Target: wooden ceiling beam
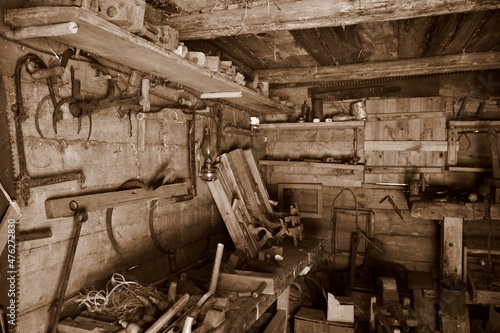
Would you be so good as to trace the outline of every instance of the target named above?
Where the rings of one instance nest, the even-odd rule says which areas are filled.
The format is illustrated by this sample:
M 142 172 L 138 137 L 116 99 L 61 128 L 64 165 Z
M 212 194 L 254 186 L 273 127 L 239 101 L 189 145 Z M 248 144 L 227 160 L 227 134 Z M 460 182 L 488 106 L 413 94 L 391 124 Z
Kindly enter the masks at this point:
M 481 70 L 500 69 L 500 52 L 486 52 L 484 53 L 473 53 L 454 55 L 449 55 L 419 58 L 364 63 L 325 67 L 290 68 L 282 69 L 256 70 L 256 72 L 261 80 L 268 81 L 272 84 L 282 84 L 307 83 L 315 84 L 328 81 L 344 81 L 406 76 L 457 72 L 464 71 Z
M 417 0 L 413 1 L 403 0 L 384 1 L 380 0 L 363 1 L 341 0 L 303 0 L 276 4 L 271 2 L 267 5 L 248 8 L 229 9 L 204 13 L 180 14 L 174 14 L 168 20 L 168 24 L 179 31 L 181 40 L 206 39 L 244 34 L 251 34 L 279 30 L 296 30 L 322 27 L 343 26 L 363 23 L 387 21 L 446 14 L 495 9 L 500 8 L 500 2 L 496 0 L 439 0 Z

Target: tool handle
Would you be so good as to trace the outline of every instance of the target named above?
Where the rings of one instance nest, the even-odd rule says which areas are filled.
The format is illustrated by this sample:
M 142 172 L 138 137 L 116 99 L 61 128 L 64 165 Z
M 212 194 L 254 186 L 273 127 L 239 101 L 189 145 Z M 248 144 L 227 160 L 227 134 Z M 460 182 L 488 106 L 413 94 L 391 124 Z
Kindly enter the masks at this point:
M 262 282 L 257 289 L 253 292 L 252 293 L 252 297 L 254 298 L 258 298 L 260 296 L 267 286 L 267 284 L 266 282 Z
M 189 294 L 185 293 L 181 299 L 180 299 L 161 316 L 145 333 L 157 333 L 161 331 L 175 315 L 179 312 L 185 307 L 189 300 Z
M 176 303 L 175 302 L 177 291 L 177 282 L 173 281 L 170 284 L 168 289 L 167 300 L 172 303 Z
M 189 316 L 187 317 L 186 317 L 183 328 L 182 333 L 191 333 L 192 331 L 192 327 L 194 318 L 190 316 Z
M 75 218 L 75 224 L 76 224 L 72 239 L 70 242 L 70 246 L 64 266 L 62 276 L 62 280 L 59 285 L 56 302 L 56 308 L 52 314 L 51 321 L 51 326 L 50 333 L 57 333 L 60 316 L 65 297 L 70 276 L 75 257 L 76 252 L 81 232 L 82 224 L 85 221 L 77 221 Z
M 223 244 L 219 243 L 217 247 L 217 248 L 214 265 L 213 267 L 212 274 L 208 291 L 208 293 L 212 295 L 215 294 L 218 279 L 220 271 L 221 263 L 223 254 L 224 246 Z
M 18 242 L 30 241 L 43 239 L 52 237 L 53 233 L 52 233 L 51 229 L 46 228 L 44 229 L 35 230 L 28 232 L 20 232 L 16 237 Z

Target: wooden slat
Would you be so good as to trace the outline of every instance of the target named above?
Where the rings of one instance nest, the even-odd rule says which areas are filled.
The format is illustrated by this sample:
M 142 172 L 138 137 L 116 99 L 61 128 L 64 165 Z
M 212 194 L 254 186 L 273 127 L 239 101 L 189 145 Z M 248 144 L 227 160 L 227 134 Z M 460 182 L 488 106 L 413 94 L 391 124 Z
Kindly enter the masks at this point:
M 365 54 L 366 61 L 380 61 L 398 59 L 398 40 L 396 32 L 397 32 L 397 22 L 391 21 L 387 21 L 385 22 L 380 22 L 368 23 L 360 25 L 358 29 L 363 47 L 363 51 Z
M 276 333 L 286 331 L 287 314 L 287 310 L 283 309 L 278 309 L 276 313 L 273 318 L 264 331 L 264 333 Z
M 382 120 L 386 120 L 393 119 L 391 120 L 405 119 L 409 119 L 432 118 L 439 117 L 444 118 L 446 113 L 442 112 L 436 112 L 430 111 L 428 112 L 423 112 L 401 113 L 389 113 L 369 114 L 367 118 L 367 126 L 369 122 L 376 122 Z
M 319 143 L 328 144 L 329 147 L 336 147 L 339 149 L 352 149 L 355 136 L 354 130 L 362 127 L 354 127 L 356 128 L 322 129 L 312 130 L 308 129 L 294 130 L 283 130 L 275 132 L 270 132 L 268 136 L 268 142 L 275 143 L 286 143 L 290 144 L 292 149 L 287 149 L 289 150 L 296 149 L 295 144 L 306 143 L 317 144 Z
M 418 97 L 416 98 L 400 98 L 378 99 L 367 99 L 366 104 L 368 114 L 373 114 L 378 116 L 384 114 L 409 114 L 407 115 L 416 114 L 424 114 L 430 112 L 444 112 L 445 100 L 443 97 Z
M 397 20 L 427 16 L 495 9 L 500 7 L 499 1 L 487 0 L 479 2 L 472 2 L 464 0 L 449 0 L 444 7 L 441 2 L 426 0 L 410 2 L 400 0 L 388 2 L 376 1 L 357 3 L 347 0 L 332 1 L 326 0 L 305 0 L 303 1 L 283 2 L 278 5 L 268 5 L 219 11 L 211 11 L 207 13 L 171 16 L 167 23 L 179 31 L 181 40 L 196 39 L 211 39 L 216 37 L 250 33 L 255 34 L 275 30 L 294 30 L 333 26 L 346 26 L 363 23 L 372 22 Z
M 427 263 L 429 265 L 435 262 L 435 258 L 437 257 L 439 252 L 437 239 L 430 237 L 422 238 L 424 237 L 415 237 L 403 235 L 393 236 L 375 235 L 375 238 L 380 240 L 384 244 L 383 247 L 385 252 L 373 251 L 373 256 L 377 259 L 392 261 L 402 261 L 406 263 L 415 262 Z M 426 244 L 423 247 L 422 244 Z
M 335 129 L 348 128 L 359 127 L 364 126 L 364 121 L 347 121 L 343 122 L 329 122 L 307 123 L 267 123 L 259 125 L 259 129 L 268 130 L 273 130 L 296 129 Z
M 138 189 L 101 193 L 81 195 L 81 196 L 68 197 L 53 199 L 49 199 L 45 201 L 46 216 L 50 219 L 64 217 L 68 217 L 73 215 L 73 211 L 70 210 L 69 205 L 71 201 L 76 201 L 80 208 L 84 208 L 87 212 L 101 210 L 113 207 L 144 201 L 163 199 L 174 196 L 184 195 L 188 194 L 188 186 L 185 182 L 179 184 L 174 184 L 164 185 L 155 190 Z
M 245 237 L 248 248 L 253 249 L 260 250 L 260 247 L 255 238 L 250 231 L 250 225 L 255 223 L 255 214 L 251 214 L 248 205 L 248 198 L 243 193 L 239 182 L 238 181 L 234 172 L 226 160 L 226 163 L 220 163 L 217 165 L 219 170 L 218 175 L 225 191 L 226 196 L 229 200 L 228 204 L 230 204 L 232 209 L 234 212 L 238 222 L 238 226 L 242 231 Z M 249 255 L 253 255 L 253 250 Z M 227 220 L 230 224 L 231 220 Z M 223 158 L 224 154 L 220 157 Z
M 446 141 L 365 141 L 365 151 L 434 151 L 443 152 L 447 151 L 448 147 Z
M 476 295 L 477 297 L 475 301 L 476 304 L 481 304 L 490 305 L 494 304 L 496 305 L 500 305 L 500 292 L 496 291 L 477 289 L 476 290 Z
M 233 47 L 232 38 L 230 37 L 222 37 L 208 41 L 202 40 L 184 42 L 189 49 L 202 51 L 207 54 L 216 54 L 222 52 L 225 56 L 225 60 L 232 61 L 232 64 L 238 67 L 239 71 L 243 73 L 245 76 L 249 75 L 254 71 L 250 68 L 255 68 L 258 64 L 257 60 L 247 56 L 248 54 L 238 48 Z
M 467 220 L 481 220 L 486 218 L 486 204 L 482 203 L 467 203 L 464 205 L 453 203 L 442 203 L 420 202 L 413 202 L 411 206 L 411 214 L 413 217 L 437 220 L 441 220 L 445 217 L 461 217 Z M 500 205 L 491 205 L 491 219 L 500 219 Z
M 350 26 L 342 27 L 332 27 L 318 28 L 317 30 L 322 40 L 327 46 L 329 51 L 328 53 L 334 60 L 334 65 L 339 65 L 353 63 L 360 63 L 365 61 L 365 56 L 363 51 L 362 42 L 358 35 L 358 27 L 354 25 Z
M 359 127 L 355 129 L 355 155 L 360 158 L 358 163 L 365 163 L 365 152 L 364 148 L 365 136 L 365 127 Z
M 252 57 L 260 63 L 259 68 L 269 68 L 272 63 L 277 60 L 276 53 L 275 45 L 267 43 L 256 35 L 249 34 L 251 35 L 240 35 L 235 37 L 236 40 L 241 47 L 238 47 L 238 45 L 234 45 L 232 49 L 235 47 L 241 48 L 247 54 Z
M 266 208 L 267 212 L 270 216 L 274 216 L 274 211 L 269 201 L 269 195 L 265 186 L 263 182 L 251 149 L 247 149 L 243 151 L 248 165 L 249 169 L 254 179 L 260 199 L 260 201 L 264 206 Z
M 447 167 L 448 171 L 453 172 L 464 172 L 483 173 L 491 173 L 493 169 L 491 168 L 470 167 L 469 167 Z
M 449 124 L 450 129 L 451 127 L 463 130 L 471 129 L 472 130 L 483 130 L 494 127 L 499 127 L 500 129 L 500 121 L 483 121 L 480 120 L 476 121 L 450 121 Z
M 432 17 L 422 17 L 418 18 L 415 18 L 399 21 L 399 37 L 398 44 L 399 50 L 398 54 L 400 59 L 417 58 L 421 56 L 428 36 L 428 30 L 432 23 Z
M 309 67 L 297 68 L 258 70 L 256 72 L 260 78 L 274 83 L 287 84 L 304 82 L 317 83 L 324 81 L 333 81 L 337 80 L 342 81 L 371 79 L 376 78 L 443 73 L 448 73 L 460 71 L 480 70 L 495 69 L 500 67 L 500 52 L 485 52 L 483 53 L 473 53 L 454 55 L 446 55 L 431 57 L 376 62 L 374 63 L 353 64 L 330 67 Z
M 258 165 L 280 166 L 284 166 L 288 168 L 294 167 L 308 169 L 325 169 L 329 170 L 336 169 L 352 170 L 363 171 L 365 166 L 361 165 L 353 165 L 330 163 L 326 163 L 304 162 L 292 162 L 286 161 L 264 160 L 260 160 Z
M 252 247 L 258 248 L 257 244 L 249 231 L 248 225 L 254 222 L 254 218 L 250 213 L 247 207 L 247 199 L 241 190 L 238 182 L 236 179 L 235 175 L 230 167 L 227 163 L 217 164 L 219 170 L 218 174 L 219 178 L 224 185 L 225 192 L 227 197 L 233 199 L 230 203 L 239 223 L 239 225 L 246 237 L 248 242 L 252 243 Z
M 246 163 L 241 155 L 243 150 L 239 149 L 225 154 L 221 155 L 221 162 L 225 167 L 226 173 L 231 173 L 232 177 L 234 177 L 235 187 L 238 187 L 241 194 L 241 198 L 244 202 L 251 216 L 257 221 L 262 223 L 263 219 L 261 209 L 262 208 L 256 200 L 254 192 L 254 187 L 250 178 L 244 163 Z M 251 223 L 255 221 L 249 220 L 248 223 Z
M 290 31 L 273 31 L 267 33 L 256 35 L 263 42 L 272 47 L 273 51 L 272 57 L 269 62 L 269 68 L 279 68 L 290 67 L 290 64 L 305 66 L 313 66 L 318 64 L 313 58 L 308 56 L 303 48 L 296 41 Z
M 207 182 L 208 186 L 226 226 L 236 248 L 240 250 L 244 253 L 248 252 L 251 257 L 255 257 L 259 253 L 257 249 L 251 246 L 250 235 L 245 235 L 239 224 L 237 217 L 231 206 L 231 202 L 232 198 L 227 197 L 219 179 L 212 182 Z
M 305 162 L 268 161 L 260 160 L 258 165 L 265 166 L 270 166 L 263 171 L 267 174 L 268 184 L 287 183 L 320 183 L 326 186 L 335 186 L 360 187 L 363 181 L 363 165 L 351 165 Z
M 379 166 L 371 166 L 365 168 L 365 173 L 378 174 L 387 174 L 404 173 L 402 174 L 411 173 L 442 173 L 444 168 L 432 167 L 401 167 Z
M 37 7 L 6 10 L 4 17 L 5 21 L 17 27 L 44 25 L 72 21 L 76 22 L 78 26 L 78 34 L 53 37 L 53 39 L 71 46 L 91 52 L 135 69 L 147 72 L 188 87 L 198 92 L 219 92 L 242 91 L 244 96 L 229 101 L 234 104 L 254 109 L 259 112 L 289 112 L 288 108 L 232 81 L 227 79 L 221 75 L 211 72 L 207 69 L 199 67 L 187 60 L 143 38 L 133 34 L 99 17 L 93 13 L 82 8 L 69 6 L 65 7 Z
M 304 30 L 294 30 L 290 31 L 296 42 L 303 47 L 306 51 L 319 65 L 324 66 L 328 66 L 336 64 L 336 59 L 332 56 L 329 55 L 329 51 L 327 47 L 321 42 L 316 29 L 306 29 Z
M 266 154 L 278 159 L 290 159 L 294 160 L 307 159 L 321 160 L 324 156 L 331 156 L 337 158 L 344 158 L 346 159 L 352 157 L 355 153 L 353 140 L 345 141 L 333 141 L 327 142 L 310 142 L 312 143 L 304 142 L 270 142 L 266 147 Z M 293 149 L 297 149 L 294 151 L 290 151 Z
M 457 26 L 456 31 L 449 43 L 445 46 L 441 54 L 457 54 L 463 52 L 466 46 L 471 40 L 475 33 L 477 33 L 478 28 L 486 21 L 489 16 L 493 13 L 489 11 L 480 11 L 478 12 L 464 13 L 460 21 Z
M 487 52 L 495 48 L 500 41 L 500 32 L 498 28 L 498 24 L 500 17 L 500 11 L 496 10 L 489 18 L 488 21 L 483 24 L 477 32 L 472 40 L 468 44 L 465 49 L 466 52 Z
M 457 25 L 460 21 L 463 14 L 459 13 L 458 14 L 454 14 L 438 16 L 433 19 L 433 23 L 429 30 L 429 37 L 423 51 L 422 56 L 427 57 L 432 56 L 436 56 L 441 54 L 448 43 L 449 43 L 456 31 Z
M 252 68 L 258 68 L 266 65 L 264 61 L 257 53 L 251 51 L 246 47 L 244 46 L 245 38 L 244 36 L 230 36 L 228 37 L 222 37 L 214 40 L 214 45 L 215 45 L 226 54 L 230 54 L 237 58 L 241 62 Z

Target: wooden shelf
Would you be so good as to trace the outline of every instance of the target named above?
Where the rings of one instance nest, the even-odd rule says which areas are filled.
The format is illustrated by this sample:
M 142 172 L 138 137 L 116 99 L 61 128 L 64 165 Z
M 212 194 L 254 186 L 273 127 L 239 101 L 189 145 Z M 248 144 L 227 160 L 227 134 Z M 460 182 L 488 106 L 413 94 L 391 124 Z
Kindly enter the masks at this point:
M 291 161 L 269 160 L 260 160 L 258 165 L 281 166 L 297 167 L 312 168 L 324 168 L 335 169 L 358 170 L 364 170 L 365 165 L 359 165 L 332 163 L 313 162 L 301 161 Z
M 364 165 L 357 165 L 330 163 L 290 161 L 267 160 L 260 160 L 259 165 L 261 170 L 261 174 L 265 177 L 267 184 L 292 183 L 299 183 L 322 184 L 328 186 L 361 187 L 364 179 Z
M 363 127 L 365 122 L 363 121 L 345 121 L 341 122 L 321 122 L 315 123 L 311 122 L 297 123 L 268 123 L 259 125 L 259 129 L 266 130 L 279 130 L 302 129 L 341 129 L 350 128 Z
M 479 130 L 482 129 L 486 129 L 500 127 L 500 121 L 475 120 L 467 121 L 462 121 L 458 120 L 456 121 L 449 121 L 448 126 L 450 128 L 458 128 L 463 130 L 463 128 L 469 129 L 475 129 Z
M 242 92 L 242 97 L 227 99 L 226 101 L 238 106 L 251 109 L 263 113 L 290 113 L 291 109 L 258 93 L 207 69 L 202 68 L 172 52 L 127 31 L 99 17 L 92 12 L 82 8 L 72 6 L 62 7 L 53 6 L 49 7 L 39 7 L 12 9 L 4 11 L 4 20 L 15 27 L 20 28 L 70 22 L 75 22 L 78 27 L 77 33 L 61 36 L 49 37 L 60 42 L 98 55 L 116 62 L 147 73 L 152 74 L 201 93 Z

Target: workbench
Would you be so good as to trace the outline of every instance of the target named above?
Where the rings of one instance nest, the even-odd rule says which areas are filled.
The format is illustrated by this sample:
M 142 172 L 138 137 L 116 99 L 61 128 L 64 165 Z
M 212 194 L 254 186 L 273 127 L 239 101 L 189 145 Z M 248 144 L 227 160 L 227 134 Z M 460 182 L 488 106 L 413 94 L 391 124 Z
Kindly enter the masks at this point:
M 261 295 L 257 298 L 247 297 L 241 297 L 231 302 L 230 308 L 226 315 L 227 320 L 218 331 L 223 332 L 246 332 L 273 303 L 277 300 L 277 313 L 264 332 L 286 332 L 286 325 L 288 314 L 288 303 L 290 287 L 291 283 L 308 267 L 312 267 L 318 259 L 324 246 L 324 240 L 320 239 L 306 239 L 302 240 L 297 248 L 293 247 L 292 242 L 287 239 L 279 246 L 283 246 L 284 252 L 284 258 L 280 263 L 280 265 L 272 275 L 274 276 L 274 287 L 275 293 L 272 295 Z
M 410 205 L 411 217 L 437 220 L 441 220 L 441 233 L 440 237 L 441 249 L 441 278 L 451 281 L 467 281 L 467 273 L 464 274 L 464 267 L 466 264 L 466 259 L 464 262 L 463 225 L 463 220 L 477 220 L 498 219 L 500 216 L 500 204 L 490 204 L 482 202 L 461 204 L 456 202 L 413 201 Z M 466 332 L 470 330 L 468 317 L 452 316 L 440 310 L 442 330 L 444 333 L 453 332 Z M 466 295 L 466 298 L 462 301 L 465 307 L 466 299 L 468 299 L 467 303 L 472 303 L 477 302 L 477 292 L 473 286 L 473 290 L 472 295 Z

